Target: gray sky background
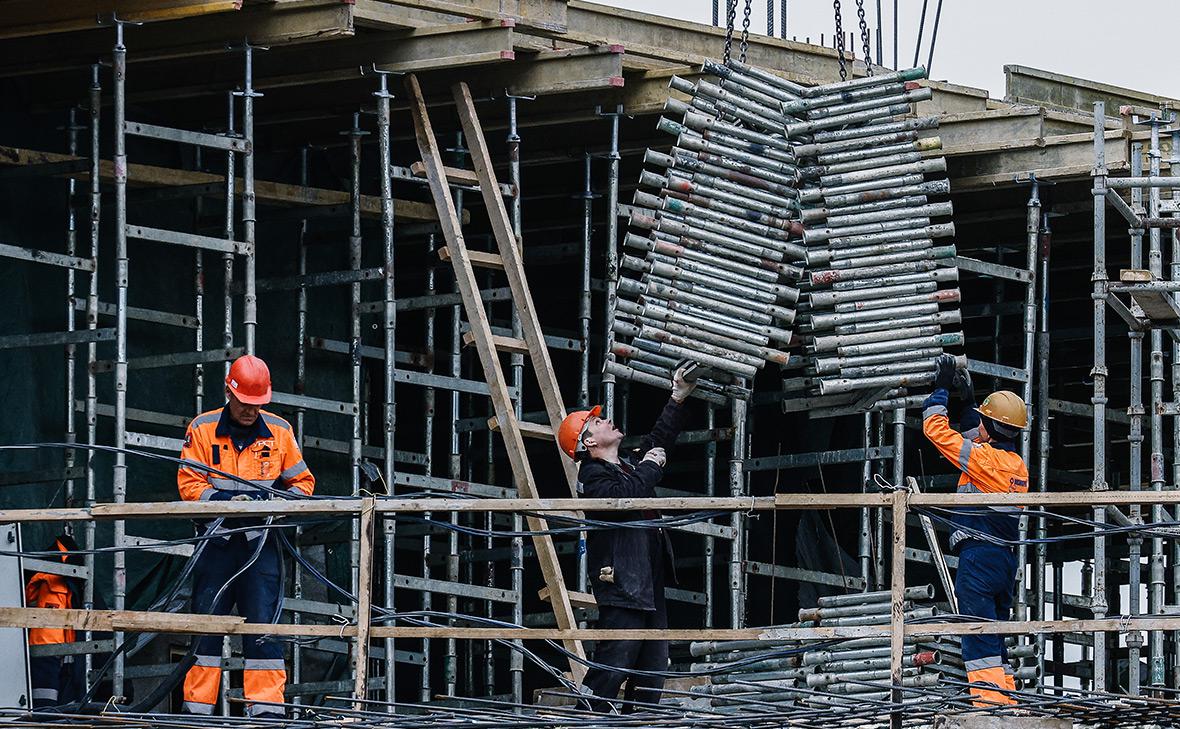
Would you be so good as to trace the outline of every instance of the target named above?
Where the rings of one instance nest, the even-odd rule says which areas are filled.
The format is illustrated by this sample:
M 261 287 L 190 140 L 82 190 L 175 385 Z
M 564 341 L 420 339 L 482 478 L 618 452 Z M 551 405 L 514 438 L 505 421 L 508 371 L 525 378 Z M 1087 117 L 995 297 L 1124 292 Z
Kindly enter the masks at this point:
M 944 0 L 933 64 L 932 78 L 987 89 L 995 99 L 1004 97 L 1004 64 L 1019 64 L 1173 97 L 1180 97 L 1180 80 L 1175 73 L 1175 52 L 1168 58 L 1168 33 L 1180 20 L 1180 3 L 1175 0 L 1121 0 L 1112 3 L 1095 0 Z M 829 46 L 834 26 L 831 0 L 788 0 L 787 36 L 818 43 L 821 32 Z M 704 23 L 711 23 L 712 0 L 598 0 L 618 7 Z M 923 0 L 899 0 L 899 65 L 911 67 Z M 882 0 L 884 65 L 893 65 L 893 0 Z M 766 33 L 766 1 L 752 0 L 751 33 Z M 845 33 L 857 30 L 855 0 L 842 0 Z M 926 62 L 936 0 L 930 0 L 920 63 Z M 864 0 L 872 36 L 875 57 L 876 0 Z M 777 32 L 779 0 L 774 0 Z M 736 27 L 741 28 L 740 5 Z

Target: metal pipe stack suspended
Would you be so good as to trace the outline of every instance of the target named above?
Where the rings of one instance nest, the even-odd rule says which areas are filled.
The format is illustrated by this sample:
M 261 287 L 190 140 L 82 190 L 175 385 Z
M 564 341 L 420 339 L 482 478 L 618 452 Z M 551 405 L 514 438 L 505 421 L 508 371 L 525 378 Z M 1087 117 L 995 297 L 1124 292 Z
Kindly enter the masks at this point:
M 695 82 L 673 76 L 669 86 L 690 99 L 669 98 L 657 127 L 676 139 L 668 153 L 649 150 L 630 212 L 615 309 L 615 359 L 606 366 L 616 376 L 663 386 L 678 362 L 691 359 L 711 369 L 697 395 L 711 401 L 749 397 L 753 378 L 768 362 L 800 375 L 786 380 L 784 410 L 818 409 L 825 414 L 916 405 L 907 388 L 931 383 L 935 357 L 962 343 L 950 202 L 937 199 L 949 192 L 939 138 L 919 135 L 938 126 L 934 117 L 906 118 L 915 103 L 930 98 L 931 91 L 914 83 L 926 75 L 922 67 L 816 87 L 802 87 L 764 70 L 734 60 L 704 63 L 705 77 Z

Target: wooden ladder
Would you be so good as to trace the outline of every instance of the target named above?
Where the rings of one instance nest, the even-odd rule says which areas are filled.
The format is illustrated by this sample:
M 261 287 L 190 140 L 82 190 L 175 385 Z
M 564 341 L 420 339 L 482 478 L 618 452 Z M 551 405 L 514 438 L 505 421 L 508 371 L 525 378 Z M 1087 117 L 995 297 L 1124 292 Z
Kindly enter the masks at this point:
M 556 439 L 557 429 L 566 413 L 524 270 L 522 258 L 469 89 L 465 83 L 454 84 L 452 91 L 474 170 L 461 170 L 444 167 L 418 79 L 412 73 L 405 78 L 409 105 L 424 171 L 432 194 L 447 247 L 439 251 L 440 257 L 452 262 L 470 330 L 464 339 L 477 348 L 496 415 L 489 424 L 503 436 L 519 496 L 526 498 L 539 498 L 538 488 L 524 445 L 524 437 L 550 440 L 562 464 L 572 495 L 576 496 L 577 466 L 560 451 Z M 532 537 L 558 627 L 566 631 L 577 627 L 562 569 L 545 519 L 531 516 L 526 518 Z M 550 425 L 522 422 L 516 416 L 499 353 L 527 354 L 543 397 Z M 473 174 L 488 213 L 499 254 L 468 251 L 449 184 L 471 185 Z M 521 339 L 493 334 L 472 266 L 505 272 L 522 329 Z M 583 659 L 586 655 L 579 640 L 564 640 L 565 648 Z M 584 664 L 570 660 L 571 673 L 579 683 L 585 671 Z

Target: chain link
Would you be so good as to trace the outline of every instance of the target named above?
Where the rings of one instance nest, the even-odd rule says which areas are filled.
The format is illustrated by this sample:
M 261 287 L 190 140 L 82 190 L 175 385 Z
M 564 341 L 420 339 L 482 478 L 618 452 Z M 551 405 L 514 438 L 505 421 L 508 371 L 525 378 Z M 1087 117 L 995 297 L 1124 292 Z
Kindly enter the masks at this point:
M 873 69 L 871 57 L 870 40 L 869 30 L 867 24 L 864 6 L 864 0 L 856 0 L 859 27 L 861 38 L 867 76 L 873 76 Z
M 833 4 L 835 23 L 835 31 L 836 49 L 838 54 L 839 72 L 841 81 L 846 81 L 848 75 L 844 56 L 845 52 L 845 42 L 842 25 L 841 4 L 841 0 L 833 0 Z
M 739 60 L 744 63 L 746 61 L 748 45 L 749 29 L 751 18 L 751 10 L 752 0 L 744 0 L 743 25 L 742 29 L 739 53 Z
M 726 24 L 726 32 L 724 46 L 723 63 L 727 64 L 730 60 L 734 26 L 736 15 L 737 0 L 726 0 L 727 15 Z

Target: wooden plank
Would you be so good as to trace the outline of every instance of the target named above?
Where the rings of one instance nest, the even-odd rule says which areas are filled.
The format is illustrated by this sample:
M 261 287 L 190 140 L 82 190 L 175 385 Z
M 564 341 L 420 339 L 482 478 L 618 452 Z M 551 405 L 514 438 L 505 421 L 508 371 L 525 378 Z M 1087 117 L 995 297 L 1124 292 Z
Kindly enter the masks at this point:
M 501 256 L 495 253 L 475 251 L 468 251 L 468 255 L 471 265 L 478 268 L 482 268 L 494 270 L 503 270 L 504 266 L 503 260 Z M 441 260 L 451 262 L 450 252 L 446 247 L 438 249 L 438 255 Z
M 255 181 L 255 195 L 258 202 L 284 206 L 321 205 L 344 205 L 350 202 L 350 192 L 260 180 Z M 218 189 L 223 189 L 225 177 L 214 174 L 133 163 L 128 165 L 128 183 L 133 186 L 175 187 L 208 184 L 221 186 L 210 190 L 209 197 L 218 197 Z M 83 159 L 74 155 L 0 146 L 0 165 L 24 166 Z M 438 217 L 432 205 L 410 200 L 394 200 L 396 218 L 408 221 L 434 221 Z M 364 217 L 380 218 L 380 197 L 371 195 L 361 195 L 361 212 Z M 100 160 L 100 176 L 105 180 L 114 180 L 114 168 L 111 160 Z M 89 180 L 88 172 L 61 174 L 81 180 Z M 235 181 L 235 193 L 241 196 L 245 181 L 238 177 Z
M 456 273 L 456 283 L 463 296 L 467 318 L 476 336 L 476 345 L 499 423 L 506 425 L 503 436 L 519 493 L 535 498 L 539 493 L 515 416 L 514 404 L 509 396 L 499 357 L 492 346 L 492 334 L 473 269 L 469 262 L 460 224 L 445 176 L 443 165 L 420 86 L 415 75 L 410 74 L 405 81 L 419 149 L 422 156 L 433 198 L 438 209 L 438 217 Z M 556 550 L 549 534 L 534 534 L 533 542 L 546 584 L 552 590 L 555 617 L 560 628 L 573 628 L 576 624 Z M 486 201 L 488 194 L 495 203 L 488 210 L 504 210 L 493 176 L 489 181 L 487 149 L 477 121 L 473 129 L 465 120 L 464 127 L 480 179 Z M 532 313 L 531 304 L 526 285 L 523 298 L 517 285 L 512 288 L 518 309 L 523 305 Z M 547 532 L 547 523 L 543 518 L 528 516 L 529 529 L 535 532 Z M 570 639 L 564 646 L 576 656 L 584 657 L 585 653 L 580 641 Z M 571 660 L 570 669 L 579 682 L 585 672 L 585 665 Z M 511 246 L 512 260 L 518 271 L 522 271 L 516 249 Z M 467 112 L 474 115 L 469 96 Z
M 543 399 L 552 429 L 554 448 L 565 473 L 571 494 L 576 496 L 577 466 L 561 452 L 555 436 L 566 412 L 550 356 L 539 321 L 538 315 L 525 273 L 520 248 L 502 198 L 496 193 L 498 183 L 469 88 L 464 82 L 452 87 L 458 113 L 470 150 L 472 164 L 480 181 L 480 189 L 516 306 L 522 333 Z
M 355 709 L 359 711 L 366 708 L 364 700 L 367 696 L 367 675 L 371 621 L 372 578 L 375 511 L 376 499 L 369 497 L 362 500 L 359 529 L 359 560 L 357 618 L 357 631 L 353 657 Z
M 0 40 L 99 28 L 109 26 L 112 14 L 117 12 L 120 19 L 135 22 L 173 20 L 201 15 L 239 10 L 243 0 L 93 0 L 89 2 L 46 2 L 42 0 L 7 0 L 0 5 L 4 23 L 0 27 Z
M 506 336 L 493 334 L 492 344 L 497 351 L 525 355 L 529 354 L 528 344 L 522 339 Z M 462 338 L 465 346 L 469 346 L 474 343 L 475 334 L 470 330 L 464 333 Z

